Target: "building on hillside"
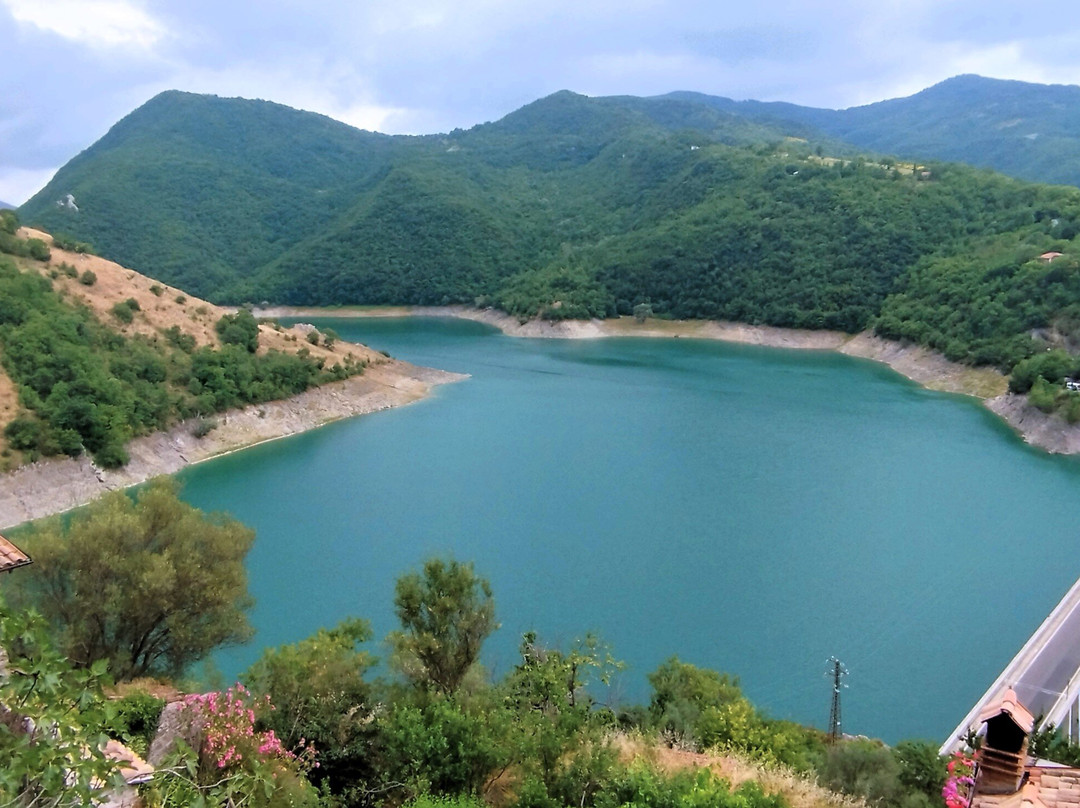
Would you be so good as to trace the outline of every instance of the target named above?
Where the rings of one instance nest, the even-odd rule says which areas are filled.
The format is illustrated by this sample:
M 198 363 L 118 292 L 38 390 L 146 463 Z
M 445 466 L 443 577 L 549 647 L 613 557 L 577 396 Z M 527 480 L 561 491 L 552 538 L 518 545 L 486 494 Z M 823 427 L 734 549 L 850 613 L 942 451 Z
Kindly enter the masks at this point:
M 30 557 L 1 535 L 0 537 L 0 572 L 6 572 L 31 563 Z
M 1055 251 L 1050 251 L 1044 253 L 1039 256 L 1039 258 L 1047 263 L 1051 263 L 1055 259 L 1062 256 L 1063 253 Z
M 1035 718 L 1017 699 L 1015 691 L 1009 688 L 980 714 L 982 744 L 975 756 L 975 777 L 970 808 L 1080 808 L 1080 769 L 1036 759 L 1028 754 L 1029 739 L 1035 727 Z

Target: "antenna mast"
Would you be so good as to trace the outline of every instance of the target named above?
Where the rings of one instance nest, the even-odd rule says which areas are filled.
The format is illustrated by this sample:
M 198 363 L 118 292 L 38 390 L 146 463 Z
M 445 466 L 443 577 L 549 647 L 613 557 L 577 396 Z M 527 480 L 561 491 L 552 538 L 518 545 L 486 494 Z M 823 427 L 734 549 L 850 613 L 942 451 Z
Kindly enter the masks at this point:
M 842 737 L 841 724 L 841 702 L 840 695 L 842 687 L 846 687 L 842 682 L 842 678 L 848 675 L 848 671 L 841 661 L 835 657 L 831 657 L 828 661 L 827 677 L 831 677 L 833 681 L 833 687 L 828 732 L 828 740 L 831 745 Z

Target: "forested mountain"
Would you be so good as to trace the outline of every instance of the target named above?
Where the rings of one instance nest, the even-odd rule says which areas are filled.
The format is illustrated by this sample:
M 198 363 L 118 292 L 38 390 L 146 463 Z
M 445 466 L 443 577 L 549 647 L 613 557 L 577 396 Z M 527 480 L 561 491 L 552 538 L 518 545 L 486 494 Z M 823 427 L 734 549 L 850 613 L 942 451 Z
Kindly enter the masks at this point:
M 1020 178 L 1041 182 L 1080 185 L 1080 86 L 1046 85 L 962 75 L 947 80 L 911 96 L 842 110 L 817 109 L 786 103 L 741 102 L 694 93 L 673 93 L 663 98 L 700 104 L 770 126 L 803 126 L 808 134 L 825 134 L 865 150 L 913 159 L 955 161 L 993 169 Z
M 566 91 L 541 99 L 491 124 L 424 137 L 382 136 L 267 102 L 168 92 L 135 111 L 57 174 L 21 211 L 28 220 L 94 243 L 101 251 L 163 281 L 184 285 L 215 300 L 310 304 L 491 304 L 523 317 L 567 318 L 626 314 L 645 303 L 656 315 L 857 331 L 874 325 L 885 335 L 914 339 L 959 360 L 1011 367 L 1051 345 L 1080 341 L 1080 190 L 1039 186 L 955 164 L 914 163 L 854 153 L 852 147 L 815 133 L 832 126 L 830 114 L 800 110 L 789 105 L 738 104 L 700 96 L 589 99 Z M 900 126 L 925 133 L 931 105 L 947 105 L 951 96 L 983 98 L 987 80 L 960 77 L 912 98 L 847 112 L 846 137 Z M 894 123 L 873 125 L 875 109 Z

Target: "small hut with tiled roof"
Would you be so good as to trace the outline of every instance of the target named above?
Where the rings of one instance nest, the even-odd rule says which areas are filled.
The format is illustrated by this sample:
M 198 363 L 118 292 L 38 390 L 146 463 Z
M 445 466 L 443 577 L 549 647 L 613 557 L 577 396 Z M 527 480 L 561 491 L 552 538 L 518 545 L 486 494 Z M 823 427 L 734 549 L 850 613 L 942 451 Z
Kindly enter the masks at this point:
M 1080 808 L 1080 769 L 1031 758 L 1027 755 L 1029 737 L 1035 727 L 1035 720 L 1029 711 L 1017 701 L 1015 691 L 1010 688 L 1003 693 L 1001 698 L 987 707 L 980 716 L 980 722 L 986 726 L 982 746 L 977 752 L 975 783 L 969 808 Z
M 1015 691 L 1010 688 L 1004 692 L 1000 700 L 987 706 L 979 716 L 980 723 L 986 725 L 983 745 L 977 756 L 978 768 L 977 789 L 984 793 L 1015 793 L 1020 787 L 1026 762 L 1028 739 L 1034 728 L 1034 718 L 1028 710 L 1017 701 Z
M 31 563 L 31 558 L 9 541 L 0 535 L 0 572 L 5 572 L 25 565 Z

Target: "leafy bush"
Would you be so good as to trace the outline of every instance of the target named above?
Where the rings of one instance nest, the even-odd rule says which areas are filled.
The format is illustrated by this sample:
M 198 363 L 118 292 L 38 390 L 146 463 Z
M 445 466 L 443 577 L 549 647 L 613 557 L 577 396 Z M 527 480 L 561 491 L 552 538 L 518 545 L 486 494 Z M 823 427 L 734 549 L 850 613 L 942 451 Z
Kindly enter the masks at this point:
M 240 345 L 253 354 L 258 348 L 258 324 L 251 312 L 245 309 L 241 309 L 235 315 L 223 315 L 214 326 L 223 345 Z
M 92 270 L 86 269 L 79 277 L 79 282 L 84 285 L 91 286 L 97 282 L 97 276 Z
M 41 261 L 47 261 L 51 258 L 51 253 L 48 246 L 43 240 L 36 238 L 31 238 L 26 241 L 27 249 L 27 253 L 31 258 Z
M 0 726 L 0 805 L 51 805 L 66 808 L 93 804 L 102 783 L 114 785 L 121 781 L 117 765 L 105 757 L 98 742 L 108 714 L 101 688 L 108 682 L 104 662 L 76 671 L 54 646 L 43 621 L 36 614 L 8 607 L 0 600 L 0 651 L 6 652 L 8 674 L 0 678 L 0 704 L 11 706 Z M 64 732 L 52 732 L 53 727 L 63 727 Z M 21 719 L 30 719 L 30 726 Z
M 133 322 L 135 308 L 130 305 L 130 301 L 117 302 L 111 309 L 111 314 L 122 323 L 129 324 Z
M 58 249 L 83 254 L 92 254 L 94 251 L 92 245 L 86 242 L 79 241 L 67 235 L 56 232 L 53 236 L 53 243 Z
M 113 716 L 109 723 L 110 733 L 138 754 L 145 758 L 157 729 L 160 716 L 165 704 L 165 700 L 143 692 L 134 692 L 112 702 Z

